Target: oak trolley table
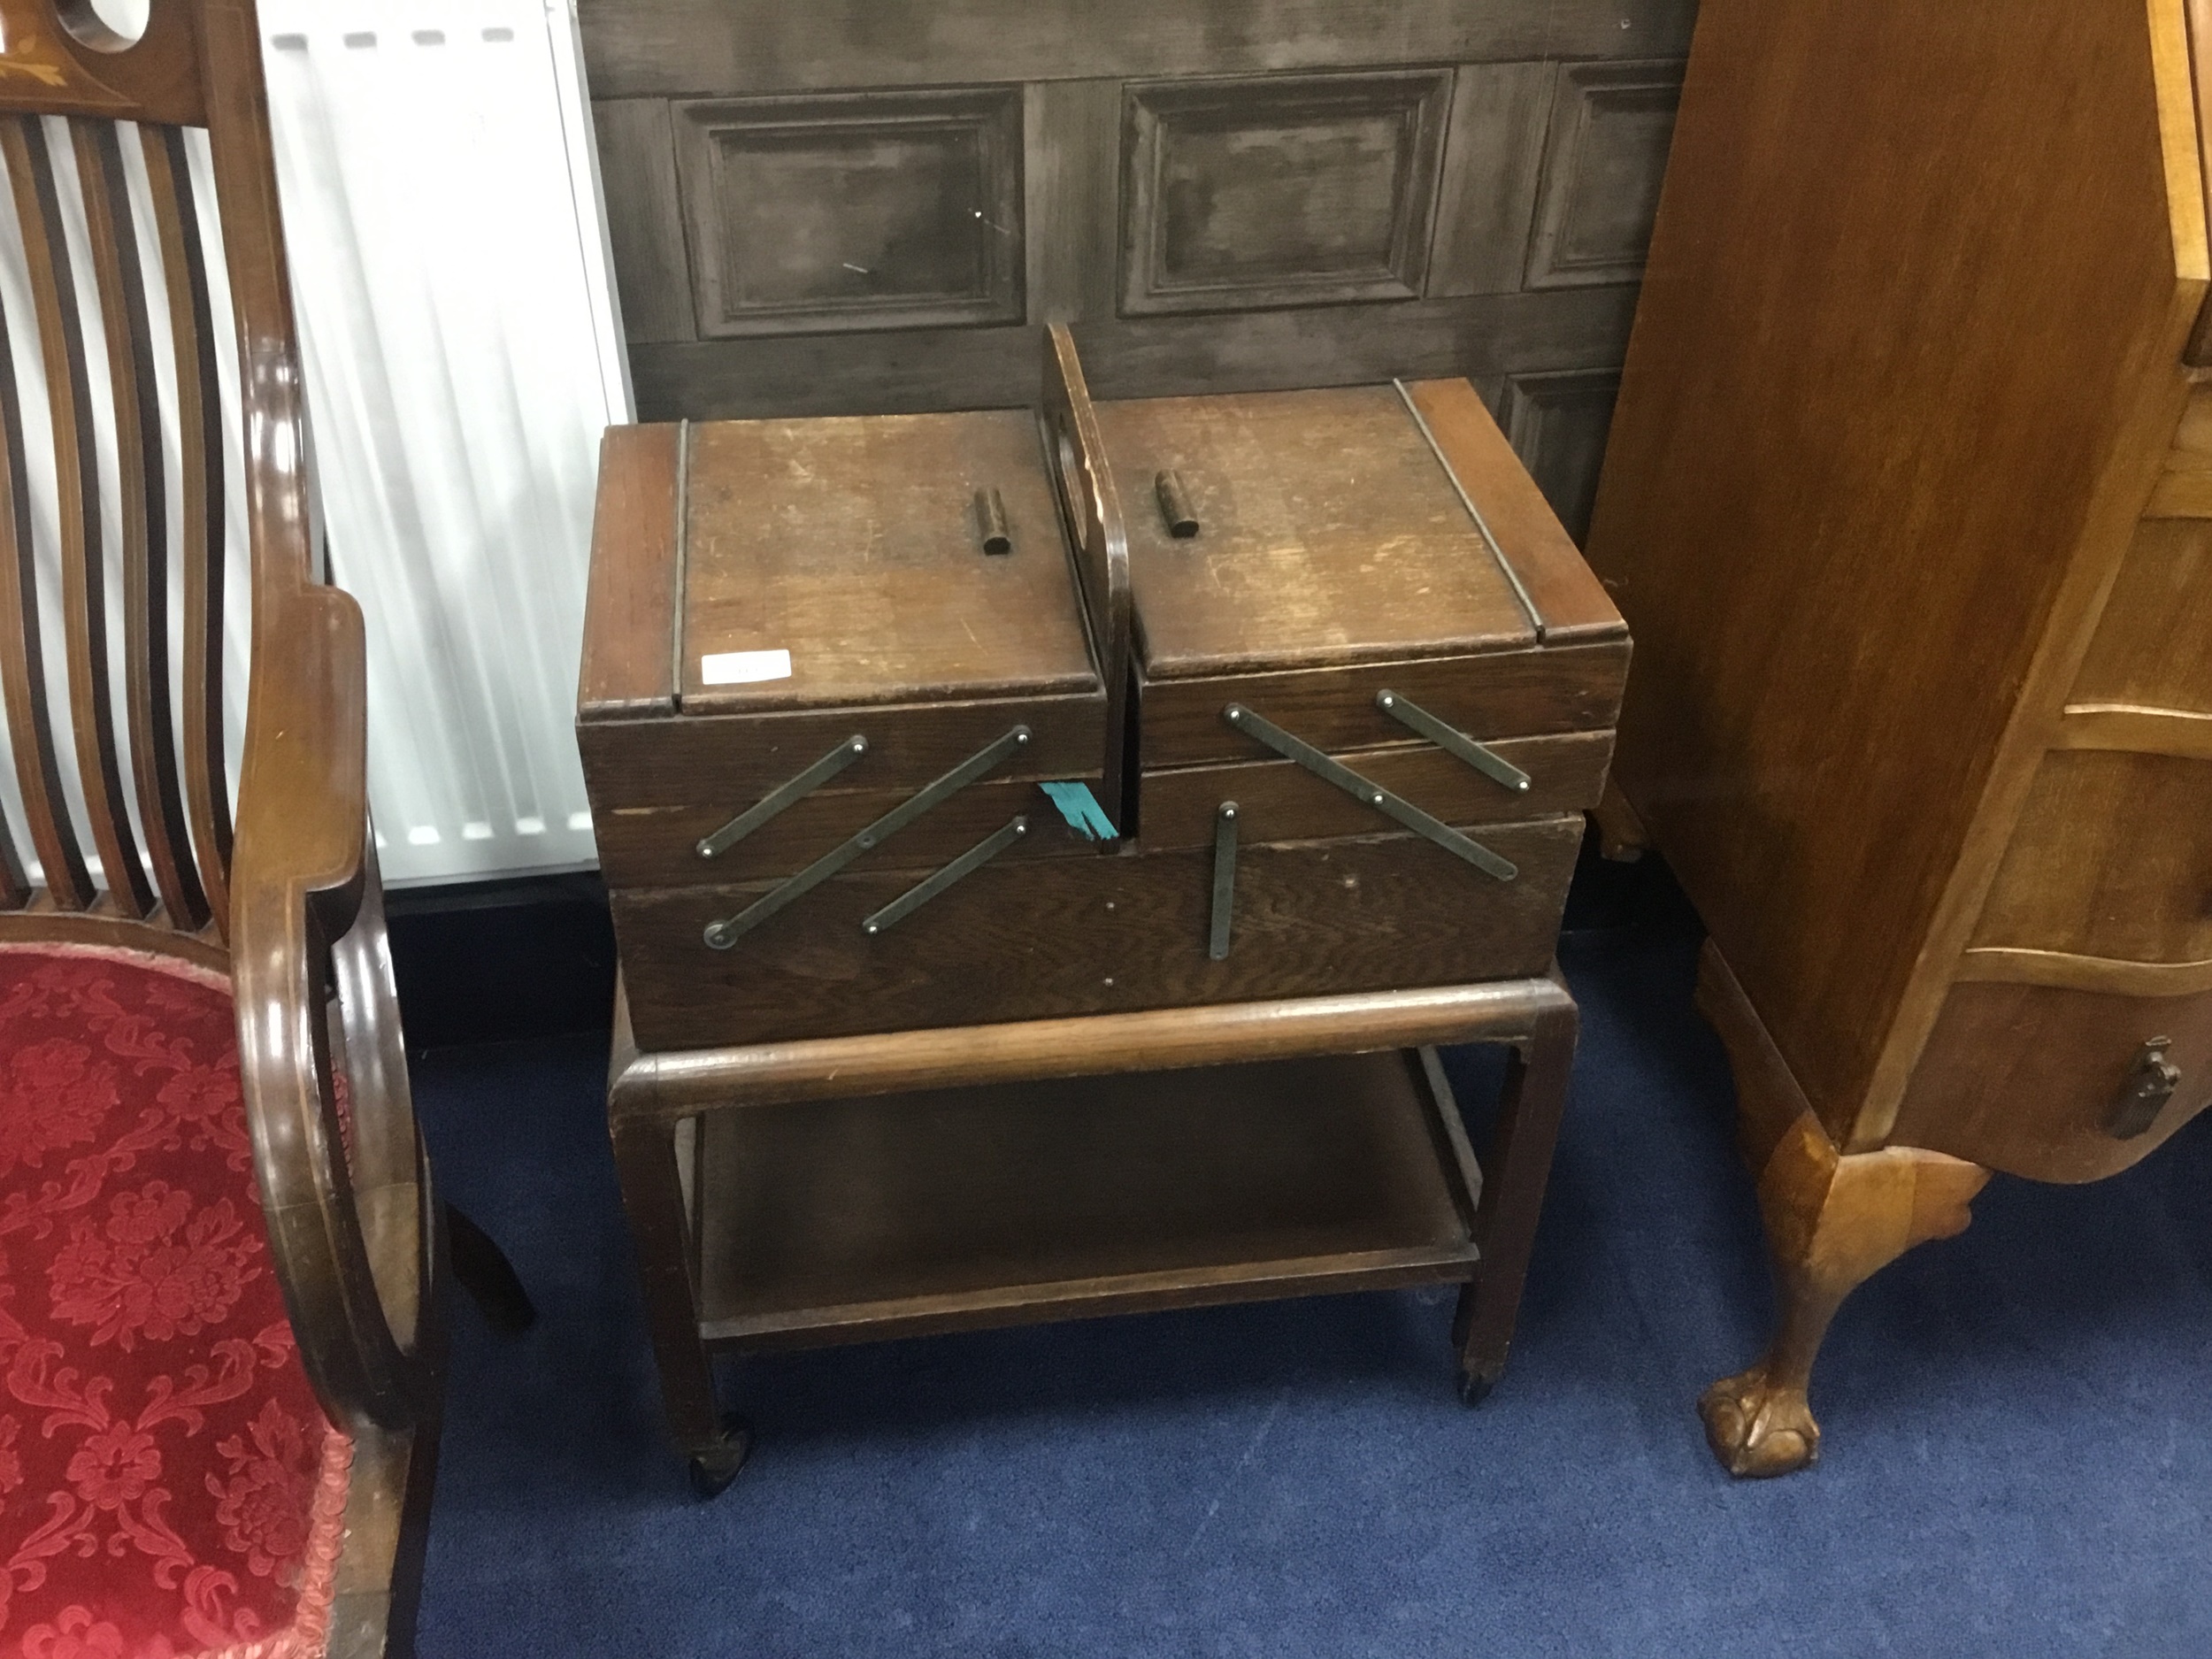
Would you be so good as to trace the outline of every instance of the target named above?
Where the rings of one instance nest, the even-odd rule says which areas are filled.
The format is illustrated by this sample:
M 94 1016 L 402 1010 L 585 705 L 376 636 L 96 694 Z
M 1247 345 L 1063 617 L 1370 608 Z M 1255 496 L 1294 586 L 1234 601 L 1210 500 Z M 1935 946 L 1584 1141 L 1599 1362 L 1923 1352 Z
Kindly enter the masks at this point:
M 610 1119 L 672 1426 L 706 1493 L 734 1477 L 749 1437 L 717 1409 L 709 1349 L 788 1347 L 1317 1292 L 1457 1281 L 1463 1391 L 1479 1399 L 1502 1370 L 1571 1061 L 1577 1014 L 1551 964 L 1582 819 L 1601 793 L 1629 649 L 1623 624 L 1464 381 L 1094 403 L 1067 333 L 1049 331 L 1036 410 L 616 427 L 603 449 L 577 728 L 622 956 Z M 1433 1048 L 1473 1041 L 1512 1045 L 1502 1108 L 1480 1156 L 1470 1145 Z

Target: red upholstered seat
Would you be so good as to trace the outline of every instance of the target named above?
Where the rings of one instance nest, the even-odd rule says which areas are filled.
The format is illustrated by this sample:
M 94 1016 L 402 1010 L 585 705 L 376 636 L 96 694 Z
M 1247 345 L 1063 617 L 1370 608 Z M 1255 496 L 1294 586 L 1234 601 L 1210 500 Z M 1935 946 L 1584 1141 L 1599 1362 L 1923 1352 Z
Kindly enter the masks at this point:
M 188 1655 L 311 1659 L 325 1649 L 352 1447 L 322 1414 L 300 1363 L 263 1231 L 240 1087 L 230 988 L 222 977 L 154 956 L 73 947 L 0 945 L 0 1656 L 27 1659 L 185 1659 Z

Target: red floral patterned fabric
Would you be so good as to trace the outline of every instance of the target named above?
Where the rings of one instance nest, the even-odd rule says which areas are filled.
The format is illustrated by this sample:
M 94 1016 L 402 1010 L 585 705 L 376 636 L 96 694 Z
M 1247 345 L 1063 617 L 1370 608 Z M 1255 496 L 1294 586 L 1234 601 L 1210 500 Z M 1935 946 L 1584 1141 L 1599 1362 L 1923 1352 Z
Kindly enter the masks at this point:
M 262 1227 L 241 1094 L 230 990 L 219 977 L 147 955 L 76 948 L 0 946 L 0 1659 L 311 1659 L 325 1647 L 351 1444 L 322 1414 L 299 1362 Z

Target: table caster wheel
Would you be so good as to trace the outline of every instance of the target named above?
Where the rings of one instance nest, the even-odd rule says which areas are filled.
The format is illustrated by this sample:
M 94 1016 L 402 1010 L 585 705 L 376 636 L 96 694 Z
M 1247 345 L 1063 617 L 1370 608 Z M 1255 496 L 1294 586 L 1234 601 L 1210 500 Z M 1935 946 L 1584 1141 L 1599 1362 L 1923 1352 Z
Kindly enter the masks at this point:
M 754 1438 L 752 1428 L 741 1418 L 725 1418 L 722 1446 L 710 1452 L 696 1453 L 689 1459 L 689 1478 L 695 1494 L 702 1500 L 716 1499 L 733 1483 L 749 1458 Z
M 1479 1406 L 1487 1398 L 1495 1384 L 1495 1378 L 1487 1378 L 1473 1373 L 1461 1373 L 1458 1383 L 1458 1393 L 1463 1404 L 1471 1407 Z

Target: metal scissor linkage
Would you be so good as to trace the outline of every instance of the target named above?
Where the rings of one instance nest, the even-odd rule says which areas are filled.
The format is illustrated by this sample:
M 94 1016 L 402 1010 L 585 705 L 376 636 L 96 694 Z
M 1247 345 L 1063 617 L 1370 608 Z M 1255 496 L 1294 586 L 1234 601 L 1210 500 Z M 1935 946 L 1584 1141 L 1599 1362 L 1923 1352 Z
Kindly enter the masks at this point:
M 1032 734 L 1026 725 L 1018 725 L 993 743 L 945 773 L 893 810 L 732 918 L 707 924 L 703 936 L 709 948 L 729 949 L 738 939 L 969 784 L 988 773 L 1026 745 Z
M 1502 757 L 1390 689 L 1379 690 L 1375 700 L 1378 709 L 1468 765 L 1516 793 L 1525 793 L 1532 785 L 1529 775 Z
M 1026 816 L 1017 815 L 1008 824 L 864 920 L 861 929 L 871 937 L 882 933 L 1026 835 L 1028 826 Z
M 856 733 L 803 771 L 774 789 L 753 806 L 696 843 L 699 856 L 713 859 L 850 766 L 865 753 L 869 746 L 866 736 Z
M 1225 802 L 1217 809 L 1217 817 L 1209 956 L 1214 961 L 1225 960 L 1230 952 L 1237 851 L 1239 809 L 1234 802 Z
M 1233 702 L 1225 708 L 1224 718 L 1232 726 L 1305 768 L 1374 810 L 1502 882 L 1517 877 L 1517 865 L 1335 761 L 1326 754 Z

